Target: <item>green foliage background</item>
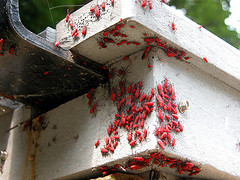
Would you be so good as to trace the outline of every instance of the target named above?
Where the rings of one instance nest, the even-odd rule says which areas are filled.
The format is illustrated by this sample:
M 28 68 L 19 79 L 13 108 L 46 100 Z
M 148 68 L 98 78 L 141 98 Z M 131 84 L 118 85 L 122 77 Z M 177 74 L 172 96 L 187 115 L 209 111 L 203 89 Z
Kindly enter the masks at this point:
M 229 30 L 229 28 L 224 22 L 225 19 L 229 17 L 230 13 L 231 14 L 229 10 L 230 6 L 230 0 L 171 0 L 169 5 L 173 5 L 178 9 L 183 9 L 183 7 L 186 11 L 186 16 L 210 31 L 211 32 L 237 48 L 239 48 L 240 39 L 236 30 Z
M 230 0 L 171 0 L 169 4 L 170 6 L 174 6 L 178 9 L 185 9 L 186 13 L 186 16 L 210 31 L 238 49 L 239 47 L 240 38 L 238 37 L 238 33 L 234 30 L 229 30 L 229 27 L 223 22 L 230 14 L 229 10 L 230 6 Z M 68 8 L 70 12 L 77 10 L 76 9 L 80 8 L 79 5 L 83 5 L 89 2 L 91 0 L 19 0 L 20 4 L 20 13 L 21 19 L 23 23 L 28 29 L 37 34 L 42 31 L 48 26 L 55 28 L 55 26 L 61 19 L 65 18 Z M 50 10 L 48 9 L 54 7 L 56 8 Z M 65 6 L 63 7 L 57 7 L 55 6 Z M 78 6 L 72 6 L 77 4 Z
M 80 8 L 79 4 L 80 5 L 83 5 L 89 2 L 91 0 L 19 0 L 20 16 L 22 23 L 31 31 L 37 34 L 44 30 L 48 26 L 49 26 L 55 29 L 56 24 L 61 20 L 66 17 L 67 11 L 72 12 Z M 62 7 L 56 7 L 57 6 L 64 6 Z M 50 8 L 53 8 L 53 9 L 50 10 Z M 72 6 L 75 5 L 77 6 Z

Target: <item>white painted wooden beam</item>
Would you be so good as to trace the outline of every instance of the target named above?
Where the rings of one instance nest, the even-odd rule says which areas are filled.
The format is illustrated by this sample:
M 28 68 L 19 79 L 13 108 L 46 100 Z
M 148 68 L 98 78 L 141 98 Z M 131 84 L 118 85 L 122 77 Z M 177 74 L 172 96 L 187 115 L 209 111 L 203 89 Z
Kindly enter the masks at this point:
M 100 17 L 99 19 L 89 12 L 90 8 L 95 6 L 97 1 L 93 1 L 77 11 L 70 15 L 70 21 L 72 21 L 75 27 L 80 30 L 80 38 L 74 40 L 71 35 L 72 30 L 65 20 L 62 20 L 57 26 L 57 40 L 61 42 L 61 46 L 78 52 L 88 58 L 103 64 L 114 59 L 123 57 L 132 53 L 136 52 L 144 47 L 143 40 L 143 34 L 147 33 L 153 36 L 157 35 L 173 47 L 185 51 L 190 58 L 189 61 L 190 63 L 215 77 L 234 88 L 240 91 L 240 75 L 239 71 L 240 63 L 240 51 L 230 45 L 205 29 L 203 28 L 199 28 L 199 25 L 182 15 L 177 14 L 175 10 L 157 0 L 153 0 L 153 9 L 151 10 L 142 8 L 139 1 L 131 0 L 121 0 L 115 2 L 114 7 L 112 7 L 110 1 L 106 7 L 106 11 L 100 11 Z M 111 44 L 105 49 L 99 48 L 98 41 L 100 41 L 102 32 L 107 29 L 114 29 L 122 17 L 125 27 L 122 31 L 123 32 L 128 35 L 127 40 L 139 42 L 140 46 L 128 46 L 116 48 L 116 45 Z M 85 37 L 81 37 L 81 29 L 85 24 L 87 27 L 87 33 Z M 174 21 L 176 28 L 175 32 L 172 30 L 171 25 Z M 207 58 L 208 64 L 203 61 L 203 57 Z M 136 26 L 133 30 L 129 27 L 133 25 Z M 119 38 L 115 38 L 117 42 L 122 40 Z M 100 5 L 102 1 L 98 1 L 99 5 Z
M 11 125 L 1 127 L 1 133 L 4 133 L 4 137 L 8 136 L 6 149 L 0 149 L 2 150 L 6 150 L 8 154 L 8 156 L 6 160 L 3 165 L 3 172 L 0 176 L 0 180 L 10 180 L 25 179 L 33 177 L 32 174 L 32 162 L 28 160 L 30 159 L 28 157 L 33 154 L 32 153 L 32 147 L 33 143 L 31 134 L 26 133 L 22 130 L 23 126 L 21 126 L 17 127 L 19 123 L 21 123 L 30 119 L 31 113 L 30 109 L 24 106 L 20 106 L 20 107 L 15 109 L 10 113 L 7 114 L 8 118 L 7 119 L 5 114 L 5 121 L 9 121 Z M 11 127 L 16 127 L 10 131 L 6 131 Z M 2 121 L 1 124 L 5 124 Z
M 153 50 L 150 56 L 150 61 L 153 65 L 153 69 L 147 69 L 148 62 L 141 59 L 142 51 L 130 56 L 128 61 L 121 61 L 115 64 L 111 67 L 128 67 L 129 74 L 126 75 L 126 80 L 130 83 L 142 81 L 144 85 L 143 90 L 148 92 L 166 77 L 173 83 L 176 94 L 177 101 L 182 100 L 188 100 L 190 104 L 189 109 L 183 114 L 179 114 L 179 119 L 182 123 L 184 127 L 183 133 L 171 135 L 176 139 L 176 147 L 166 146 L 165 150 L 160 152 L 171 157 L 190 160 L 201 167 L 201 173 L 196 176 L 199 178 L 222 179 L 238 179 L 239 173 L 239 149 L 237 145 L 240 135 L 238 130 L 240 125 L 239 107 L 240 95 L 237 91 L 197 68 L 186 63 L 168 57 L 160 50 Z M 39 152 L 37 158 L 37 171 L 43 179 L 65 177 L 66 179 L 75 177 L 82 178 L 93 176 L 97 171 L 98 167 L 105 165 L 125 164 L 134 154 L 146 155 L 153 151 L 159 149 L 154 133 L 155 128 L 159 121 L 155 112 L 145 121 L 145 126 L 148 130 L 148 135 L 146 140 L 132 148 L 129 145 L 127 139 L 127 131 L 123 129 L 119 129 L 120 141 L 114 153 L 110 153 L 104 157 L 100 151 L 105 142 L 107 135 L 107 129 L 110 123 L 114 121 L 116 110 L 116 105 L 110 101 L 108 89 L 100 87 L 96 90 L 95 99 L 98 103 L 95 114 L 90 116 L 87 95 L 78 98 L 55 109 L 46 114 L 47 121 L 50 121 L 49 126 L 39 139 Z M 166 168 L 157 169 L 174 175 L 174 169 Z M 94 144 L 97 139 L 100 139 L 100 146 L 95 149 Z M 140 173 L 150 169 L 148 168 L 136 172 Z M 117 79 L 110 84 L 113 85 L 118 83 Z M 52 137 L 56 137 L 56 142 L 52 142 Z M 45 162 L 48 162 L 48 167 L 44 166 Z M 163 58 L 165 62 L 158 60 Z M 51 128 L 56 125 L 57 129 Z M 185 179 L 188 176 L 184 174 Z M 78 139 L 74 138 L 78 135 Z
M 183 160 L 187 159 L 200 167 L 201 171 L 195 178 L 224 179 L 239 179 L 240 175 L 239 157 L 240 119 L 240 103 L 239 63 L 240 55 L 239 51 L 212 34 L 187 18 L 176 14 L 176 12 L 166 5 L 154 0 L 152 10 L 142 8 L 139 1 L 129 0 L 116 0 L 113 8 L 108 0 L 105 12 L 100 11 L 100 18 L 96 19 L 88 10 L 95 5 L 97 1 L 93 1 L 76 12 L 70 15 L 70 21 L 74 23 L 78 29 L 87 26 L 87 32 L 86 36 L 74 41 L 68 24 L 63 20 L 56 26 L 57 38 L 60 42 L 61 47 L 71 49 L 92 60 L 106 65 L 110 70 L 115 68 L 115 72 L 121 68 L 126 69 L 127 73 L 123 80 L 129 83 L 143 82 L 142 92 L 148 93 L 166 78 L 171 82 L 176 93 L 176 101 L 188 100 L 190 105 L 188 110 L 183 114 L 179 113 L 179 121 L 183 123 L 184 129 L 182 133 L 173 133 L 172 137 L 176 139 L 175 147 L 166 146 L 164 151 L 160 150 L 154 132 L 155 128 L 159 123 L 155 109 L 145 121 L 145 127 L 148 131 L 147 138 L 133 148 L 129 147 L 126 129 L 119 129 L 120 142 L 114 152 L 103 156 L 100 150 L 103 145 L 107 136 L 107 129 L 110 123 L 114 121 L 117 112 L 115 103 L 110 100 L 110 90 L 117 87 L 121 77 L 116 74 L 111 80 L 109 86 L 103 86 L 96 89 L 93 101 L 98 103 L 94 114 L 89 113 L 90 109 L 86 94 L 60 106 L 44 115 L 49 124 L 46 130 L 42 132 L 38 140 L 38 150 L 35 157 L 36 167 L 34 174 L 30 173 L 28 167 L 25 174 L 31 176 L 36 174 L 36 179 L 61 179 L 88 178 L 100 174 L 98 170 L 99 166 L 120 164 L 124 166 L 135 154 L 147 156 L 154 151 L 158 151 L 167 156 Z M 20 142 L 14 145 L 21 152 L 15 151 L 10 143 L 8 147 L 13 155 L 6 163 L 7 170 L 3 177 L 10 179 L 20 176 L 23 169 L 19 168 L 19 164 L 27 161 L 19 153 L 26 154 L 25 145 L 29 143 L 24 133 L 20 129 L 14 132 L 13 139 Z M 103 38 L 102 33 L 106 30 L 112 30 L 122 23 L 124 24 L 120 32 L 127 35 L 126 40 L 130 42 L 139 42 L 141 45 L 129 45 L 124 44 L 120 46 L 108 43 L 106 48 L 99 47 L 99 41 Z M 147 37 L 157 37 L 168 44 L 166 48 L 153 47 L 145 60 L 141 59 L 147 45 L 143 39 Z M 165 49 L 170 48 L 185 51 L 189 60 L 180 61 L 174 57 L 167 57 Z M 133 173 L 141 173 L 149 170 L 153 167 L 160 171 L 177 176 L 187 178 L 187 173 L 180 175 L 176 173 L 176 169 L 172 169 L 168 167 L 160 168 L 153 165 Z M 95 149 L 94 144 L 98 138 L 101 142 L 99 147 Z M 116 42 L 124 40 L 125 38 L 111 37 Z M 170 24 L 174 21 L 177 30 L 173 31 Z M 203 57 L 207 57 L 208 63 L 203 61 Z M 121 59 L 129 55 L 129 60 Z M 150 63 L 153 68 L 147 68 Z M 124 22 L 119 22 L 121 17 Z M 14 169 L 11 173 L 9 168 Z M 97 2 L 101 4 L 102 0 Z
M 142 8 L 140 1 L 128 0 L 116 1 L 114 8 L 108 3 L 108 13 L 102 13 L 99 19 L 87 24 L 88 18 L 82 18 L 81 14 L 87 14 L 90 8 L 97 4 L 95 0 L 70 16 L 73 22 L 81 22 L 81 26 L 76 26 L 80 30 L 82 25 L 87 25 L 88 31 L 86 36 L 77 40 L 73 40 L 71 36 L 71 31 L 66 31 L 66 22 L 62 21 L 57 25 L 58 39 L 63 42 L 63 47 L 67 47 L 91 59 L 100 63 L 110 65 L 115 62 L 119 62 L 113 67 L 121 67 L 128 62 L 118 61 L 125 57 L 142 49 L 148 46 L 144 43 L 145 33 L 150 37 L 159 37 L 163 42 L 167 42 L 167 48 L 171 47 L 185 52 L 190 59 L 180 63 L 177 59 L 167 57 L 165 52 L 156 48 L 153 51 L 149 56 L 153 58 L 148 61 L 153 64 L 153 71 L 149 72 L 140 62 L 134 63 L 134 59 L 140 59 L 143 52 L 137 55 L 130 56 L 131 63 L 125 66 L 130 69 L 131 75 L 127 80 L 131 82 L 135 82 L 141 79 L 150 88 L 166 76 L 174 83 L 178 96 L 178 100 L 185 99 L 189 100 L 191 108 L 186 115 L 182 116 L 187 132 L 178 140 L 183 143 L 172 150 L 166 150 L 175 154 L 201 162 L 204 164 L 209 164 L 220 170 L 231 173 L 233 167 L 236 171 L 230 174 L 239 174 L 237 162 L 231 162 L 234 166 L 226 165 L 227 159 L 234 159 L 237 155 L 239 149 L 235 147 L 238 141 L 239 132 L 233 130 L 233 134 L 229 133 L 229 139 L 234 140 L 230 143 L 234 153 L 229 151 L 228 156 L 224 156 L 226 150 L 222 144 L 226 147 L 229 142 L 224 140 L 223 129 L 229 132 L 232 127 L 232 125 L 239 128 L 239 109 L 238 105 L 239 101 L 240 79 L 240 52 L 236 49 L 197 24 L 184 16 L 177 14 L 175 10 L 170 7 L 155 0 L 153 0 L 153 9 Z M 124 26 L 120 32 L 126 34 L 128 42 L 140 42 L 139 46 L 128 46 L 124 44 L 119 47 L 115 44 L 108 43 L 107 48 L 102 48 L 97 44 L 103 40 L 103 32 L 111 31 L 121 24 L 120 19 L 122 17 Z M 117 37 L 112 40 L 117 43 L 123 39 Z M 215 173 L 207 172 L 205 177 L 209 177 Z M 210 149 L 217 151 L 216 156 L 213 155 Z M 175 24 L 176 30 L 172 30 L 172 23 Z M 109 162 L 108 158 L 104 158 L 105 162 Z M 231 124 L 228 119 L 234 119 Z M 223 159 L 217 156 L 222 154 Z M 208 63 L 202 59 L 207 58 Z M 230 158 L 229 154 L 235 154 Z M 219 176 L 211 177 L 214 178 L 220 178 Z M 140 149 L 135 151 L 140 153 Z M 227 166 L 232 168 L 227 170 Z M 146 146 L 151 149 L 149 144 Z M 68 37 L 63 35 L 67 33 Z M 143 145 L 141 148 L 146 149 Z M 220 112 L 224 114 L 219 115 Z M 225 177 L 223 174 L 221 178 Z

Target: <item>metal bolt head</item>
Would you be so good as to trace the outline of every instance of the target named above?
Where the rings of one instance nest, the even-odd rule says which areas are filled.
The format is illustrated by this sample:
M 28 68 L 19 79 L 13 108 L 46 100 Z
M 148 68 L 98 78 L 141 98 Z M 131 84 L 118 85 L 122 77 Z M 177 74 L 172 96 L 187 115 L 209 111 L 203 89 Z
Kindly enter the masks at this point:
M 7 151 L 1 151 L 1 160 L 4 161 L 7 159 L 8 155 Z
M 179 101 L 178 107 L 180 112 L 183 113 L 187 110 L 189 106 L 189 102 L 187 101 L 181 101 L 183 100 Z

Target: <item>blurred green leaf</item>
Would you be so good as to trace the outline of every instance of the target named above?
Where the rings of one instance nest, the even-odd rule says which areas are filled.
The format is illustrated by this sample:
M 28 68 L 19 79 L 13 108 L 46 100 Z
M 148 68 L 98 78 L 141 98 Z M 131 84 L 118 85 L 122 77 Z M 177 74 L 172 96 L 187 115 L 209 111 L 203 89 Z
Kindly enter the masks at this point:
M 230 13 L 231 14 L 229 10 L 230 6 L 230 1 L 228 0 L 171 0 L 170 2 L 170 6 L 174 6 L 178 9 L 183 9 L 183 7 L 186 11 L 186 16 L 188 17 L 208 30 L 219 37 L 227 42 L 237 48 L 239 48 L 239 44 L 240 40 L 238 36 L 238 33 L 234 30 L 229 30 L 229 26 L 224 23 L 225 19 L 229 17 Z
M 38 34 L 49 26 L 53 28 L 55 28 L 56 24 L 61 20 L 66 17 L 67 11 L 68 8 L 70 12 L 72 12 L 80 8 L 79 5 L 83 5 L 90 1 L 88 0 L 21 0 L 19 1 L 20 11 L 20 15 L 22 23 L 26 26 L 26 28 L 35 33 Z M 49 8 L 56 7 L 52 9 Z M 72 5 L 76 5 L 77 6 L 72 6 Z M 55 6 L 59 6 L 61 7 L 57 7 Z

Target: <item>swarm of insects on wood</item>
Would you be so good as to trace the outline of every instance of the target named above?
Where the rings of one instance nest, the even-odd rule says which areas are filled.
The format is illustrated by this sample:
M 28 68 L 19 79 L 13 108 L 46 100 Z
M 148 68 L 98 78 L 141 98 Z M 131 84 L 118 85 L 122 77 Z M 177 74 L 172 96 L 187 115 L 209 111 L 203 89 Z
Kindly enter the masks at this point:
M 159 152 L 153 152 L 149 154 L 142 156 L 137 156 L 130 158 L 128 162 L 124 164 L 126 165 L 117 164 L 109 166 L 103 166 L 98 168 L 98 171 L 102 173 L 103 175 L 107 175 L 112 173 L 124 171 L 129 170 L 139 170 L 148 167 L 160 167 L 158 168 L 166 167 L 175 168 L 177 173 L 181 174 L 181 175 L 185 173 L 189 176 L 197 175 L 201 171 L 199 167 L 195 165 L 191 162 L 187 160 L 182 160 L 170 157 L 164 155 Z

